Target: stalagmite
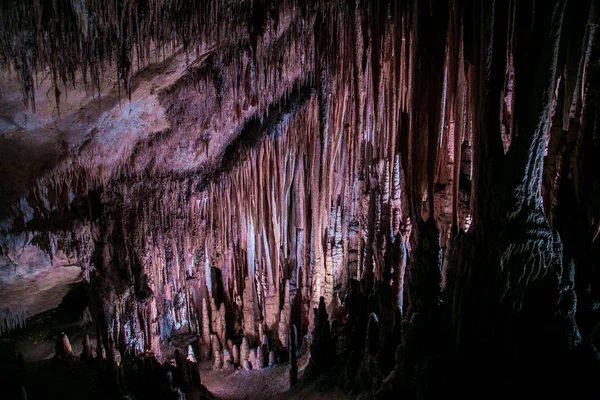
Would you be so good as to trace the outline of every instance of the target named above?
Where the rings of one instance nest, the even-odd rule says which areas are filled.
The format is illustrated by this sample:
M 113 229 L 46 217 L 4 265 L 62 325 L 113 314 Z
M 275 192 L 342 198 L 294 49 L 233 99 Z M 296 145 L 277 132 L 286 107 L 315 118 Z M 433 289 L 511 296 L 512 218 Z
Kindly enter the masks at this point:
M 235 369 L 235 367 L 234 358 L 231 353 L 228 349 L 224 349 L 223 352 L 223 368 L 226 370 L 231 370 Z
M 289 330 L 291 315 L 291 307 L 289 297 L 289 281 L 286 281 L 285 286 L 283 303 L 284 305 L 280 312 L 278 331 L 279 340 L 283 348 L 288 348 Z
M 176 349 L 174 355 L 177 369 L 182 378 L 182 383 L 183 383 L 182 387 L 186 388 L 193 385 L 192 376 L 191 366 L 187 359 L 183 355 L 178 349 Z
M 249 352 L 248 360 L 252 366 L 252 369 L 259 369 L 257 362 L 257 352 L 256 348 L 252 348 Z
M 24 387 L 22 385 L 21 387 L 20 400 L 28 400 L 27 392 L 26 391 Z
M 218 336 L 215 334 L 211 334 L 211 342 L 213 361 L 213 369 L 218 370 L 216 369 L 221 369 L 223 366 L 223 362 L 221 345 Z
M 186 359 L 190 362 L 194 362 L 195 363 L 197 362 L 193 349 L 192 345 L 190 344 L 189 346 L 188 344 L 187 355 Z
M 229 350 L 226 348 L 224 349 L 223 350 L 223 358 L 224 362 L 229 362 L 233 363 L 233 357 Z
M 257 333 L 256 328 L 256 323 L 254 299 L 253 286 L 249 277 L 246 277 L 244 285 L 243 294 L 243 321 L 244 339 L 248 338 L 251 340 L 256 337 Z M 244 363 L 247 360 L 243 360 Z
M 275 295 L 270 295 L 270 294 L 265 297 L 264 304 L 265 326 L 268 331 L 274 331 L 278 332 L 278 326 L 280 322 L 280 305 L 279 292 Z M 258 337 L 262 337 L 262 332 L 260 332 Z
M 376 314 L 370 313 L 367 329 L 366 346 L 363 359 L 357 374 L 358 383 L 362 390 L 368 391 L 377 390 L 381 385 L 383 377 L 379 367 L 377 356 L 380 349 L 380 325 Z
M 82 347 L 83 349 L 80 357 L 82 361 L 86 362 L 92 360 L 93 358 L 93 351 L 91 346 L 90 339 L 88 334 L 85 334 L 83 339 L 82 342 Z
M 55 347 L 55 353 L 58 358 L 63 359 L 70 359 L 74 356 L 68 336 L 63 332 L 58 336 Z
M 202 339 L 205 343 L 210 345 L 211 341 L 210 334 L 211 331 L 210 326 L 210 320 L 206 298 L 202 297 Z
M 193 386 L 197 389 L 202 389 L 202 383 L 201 379 L 200 366 L 195 362 L 188 361 L 191 374 L 192 382 Z
M 242 342 L 240 349 L 240 364 L 243 365 L 249 360 L 250 351 L 250 347 L 248 341 L 246 337 L 243 337 Z
M 222 302 L 219 308 L 217 308 L 214 299 L 211 299 L 210 302 L 211 306 L 212 324 L 212 331 L 218 336 L 220 343 L 226 344 L 226 331 L 225 310 L 225 306 Z
M 313 338 L 310 347 L 310 360 L 305 373 L 308 379 L 315 379 L 322 375 L 330 375 L 335 361 L 335 347 L 332 338 L 331 331 L 331 327 L 326 310 L 325 298 L 321 297 L 319 301 L 319 307 L 314 309 L 314 324 L 315 328 L 313 332 Z
M 206 361 L 210 359 L 211 353 L 211 349 L 210 342 L 206 343 L 202 338 L 199 338 L 197 344 L 199 359 L 202 361 Z

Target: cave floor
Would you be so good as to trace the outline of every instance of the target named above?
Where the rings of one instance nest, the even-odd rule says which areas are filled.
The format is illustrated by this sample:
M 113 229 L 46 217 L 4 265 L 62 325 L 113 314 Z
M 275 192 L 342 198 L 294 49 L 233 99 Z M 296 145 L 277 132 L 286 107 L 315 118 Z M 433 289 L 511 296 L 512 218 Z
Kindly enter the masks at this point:
M 221 370 L 217 371 L 212 370 L 211 363 L 202 363 L 201 370 L 202 382 L 215 397 L 220 400 L 262 400 L 273 399 L 282 400 L 286 399 L 293 400 L 341 400 L 349 398 L 340 388 L 322 387 L 319 382 L 307 384 L 301 378 L 304 369 L 308 363 L 308 356 L 303 356 L 298 360 L 299 374 L 300 379 L 298 384 L 290 389 L 289 380 L 289 365 L 284 365 L 258 370 L 246 371 L 239 369 L 232 371 Z
M 80 319 L 76 320 L 64 318 L 54 309 L 27 320 L 27 328 L 22 332 L 0 339 L 2 357 L 6 362 L 8 354 L 23 353 L 28 377 L 28 395 L 30 399 L 43 398 L 77 398 L 78 392 L 100 384 L 96 373 L 79 362 L 78 358 L 68 365 L 56 363 L 54 359 L 56 338 L 62 331 L 68 335 L 74 352 L 77 356 L 82 353 L 82 340 L 85 333 L 89 334 L 93 344 L 95 343 L 93 328 L 91 324 Z M 302 375 L 308 362 L 308 355 L 298 359 L 299 381 L 292 389 L 289 384 L 289 365 L 281 365 L 271 368 L 248 371 L 239 368 L 233 371 L 213 370 L 211 361 L 200 363 L 202 382 L 213 395 L 216 400 L 281 400 L 285 399 L 320 400 L 341 400 L 349 398 L 340 388 L 325 386 L 318 382 L 306 383 L 302 380 Z M 165 358 L 170 359 L 175 348 L 186 349 L 191 336 L 178 334 L 174 340 L 172 346 L 165 346 L 162 350 Z M 194 400 L 199 396 L 196 392 L 187 393 L 186 400 Z M 14 371 L 5 371 L 4 377 L 8 380 Z M 4 365 L 0 365 L 2 369 L 11 368 Z

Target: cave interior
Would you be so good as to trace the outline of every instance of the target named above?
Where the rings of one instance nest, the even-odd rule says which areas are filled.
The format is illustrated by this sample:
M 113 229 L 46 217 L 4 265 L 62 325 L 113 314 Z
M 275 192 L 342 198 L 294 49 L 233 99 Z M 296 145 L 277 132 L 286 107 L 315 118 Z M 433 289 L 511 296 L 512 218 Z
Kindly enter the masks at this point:
M 600 398 L 600 145 L 600 0 L 2 0 L 0 7 L 0 397 L 4 399 L 317 399 Z

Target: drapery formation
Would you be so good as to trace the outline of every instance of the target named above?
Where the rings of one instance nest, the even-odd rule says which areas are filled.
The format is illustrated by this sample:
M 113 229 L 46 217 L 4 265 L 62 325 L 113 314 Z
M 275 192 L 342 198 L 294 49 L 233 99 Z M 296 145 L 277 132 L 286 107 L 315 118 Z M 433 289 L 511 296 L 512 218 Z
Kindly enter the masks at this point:
M 445 353 L 474 375 L 482 364 L 493 369 L 483 374 L 516 378 L 541 359 L 568 356 L 568 350 L 584 348 L 593 329 L 598 292 L 598 178 L 590 172 L 598 142 L 598 52 L 596 43 L 597 1 L 574 5 L 564 0 L 537 2 L 503 1 L 335 1 L 312 2 L 290 1 L 218 2 L 209 7 L 201 2 L 117 2 L 99 12 L 100 2 L 8 3 L 0 17 L 27 26 L 16 41 L 0 40 L 5 71 L 17 68 L 26 101 L 34 104 L 34 76 L 50 72 L 56 94 L 55 105 L 76 75 L 98 78 L 100 65 L 115 63 L 119 82 L 130 92 L 136 64 L 141 69 L 152 57 L 184 50 L 199 61 L 185 75 L 160 95 L 171 128 L 137 143 L 128 156 L 98 174 L 98 162 L 79 153 L 42 179 L 32 190 L 24 204 L 37 216 L 25 222 L 23 206 L 12 209 L 12 225 L 59 247 L 76 252 L 83 267 L 90 270 L 91 300 L 97 326 L 99 346 L 122 353 L 160 352 L 160 343 L 178 329 L 188 329 L 214 348 L 245 337 L 256 348 L 267 335 L 271 348 L 287 349 L 290 323 L 303 335 L 312 333 L 313 311 L 323 296 L 331 320 L 345 313 L 340 305 L 355 277 L 368 294 L 380 281 L 392 288 L 394 307 L 436 345 L 418 344 L 424 352 Z M 47 229 L 59 209 L 74 215 L 65 229 Z M 522 356 L 529 360 L 510 373 L 503 370 L 508 362 Z M 388 381 L 393 389 L 413 384 Z

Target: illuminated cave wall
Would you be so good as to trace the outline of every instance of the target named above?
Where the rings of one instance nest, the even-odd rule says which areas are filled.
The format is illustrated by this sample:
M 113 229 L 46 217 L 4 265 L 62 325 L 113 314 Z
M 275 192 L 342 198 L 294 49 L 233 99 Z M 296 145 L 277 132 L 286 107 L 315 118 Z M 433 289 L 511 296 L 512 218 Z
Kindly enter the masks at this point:
M 291 322 L 305 335 L 314 327 L 313 310 L 323 296 L 331 319 L 338 315 L 351 278 L 361 279 L 368 290 L 381 281 L 393 288 L 393 302 L 407 320 L 433 330 L 446 326 L 452 352 L 475 354 L 500 338 L 514 345 L 513 331 L 538 329 L 519 315 L 529 315 L 532 293 L 544 292 L 540 321 L 558 326 L 547 343 L 577 348 L 582 336 L 575 321 L 574 292 L 579 295 L 584 337 L 592 329 L 585 308 L 597 301 L 598 178 L 589 169 L 598 146 L 597 115 L 598 50 L 595 41 L 596 2 L 568 8 L 564 1 L 526 2 L 317 2 L 273 1 L 197 3 L 153 1 L 127 9 L 115 2 L 91 19 L 100 3 L 87 1 L 88 13 L 64 12 L 80 3 L 56 2 L 58 10 L 34 0 L 25 12 L 12 1 L 2 10 L 2 22 L 31 12 L 30 28 L 14 42 L 3 37 L 4 69 L 20 79 L 26 103 L 33 107 L 39 69 L 48 68 L 56 96 L 50 102 L 58 114 L 71 81 L 82 78 L 92 94 L 101 84 L 94 81 L 103 65 L 117 84 L 119 103 L 136 105 L 136 86 L 146 66 L 158 61 L 178 77 L 152 94 L 164 112 L 165 127 L 121 142 L 97 130 L 33 183 L 15 207 L 3 200 L 2 251 L 7 256 L 32 243 L 51 254 L 61 249 L 76 258 L 89 275 L 92 310 L 101 344 L 112 354 L 160 353 L 160 343 L 181 328 L 198 334 L 206 344 L 222 346 L 245 335 L 254 348 L 266 334 L 273 348 L 286 348 Z M 77 22 L 71 32 L 55 21 Z

